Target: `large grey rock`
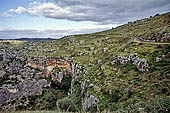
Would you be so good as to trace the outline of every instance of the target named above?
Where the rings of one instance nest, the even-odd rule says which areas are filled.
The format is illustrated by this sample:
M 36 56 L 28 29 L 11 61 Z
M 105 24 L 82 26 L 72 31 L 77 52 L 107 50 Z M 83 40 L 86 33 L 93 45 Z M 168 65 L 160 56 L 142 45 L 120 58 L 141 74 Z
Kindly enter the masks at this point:
M 0 71 L 0 78 L 5 77 L 3 76 L 7 73 L 5 71 L 1 70 Z
M 99 99 L 96 97 L 92 95 L 91 95 L 87 98 L 85 98 L 85 100 L 83 104 L 83 110 L 85 111 L 89 110 L 89 108 L 97 107 L 98 105 Z

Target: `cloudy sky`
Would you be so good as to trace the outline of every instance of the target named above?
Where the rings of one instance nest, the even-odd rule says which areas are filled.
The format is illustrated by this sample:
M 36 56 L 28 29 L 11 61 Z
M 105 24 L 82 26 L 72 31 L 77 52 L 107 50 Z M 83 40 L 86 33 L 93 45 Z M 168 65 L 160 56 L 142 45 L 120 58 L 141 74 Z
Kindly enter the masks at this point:
M 170 0 L 0 0 L 0 39 L 17 38 L 24 38 L 22 37 L 30 38 L 49 38 L 47 37 L 55 38 L 59 38 L 66 35 L 84 33 L 90 33 L 104 30 L 109 29 L 128 22 L 129 21 L 133 21 L 139 19 L 145 18 L 151 16 L 153 16 L 158 13 L 160 14 L 163 13 L 170 12 Z

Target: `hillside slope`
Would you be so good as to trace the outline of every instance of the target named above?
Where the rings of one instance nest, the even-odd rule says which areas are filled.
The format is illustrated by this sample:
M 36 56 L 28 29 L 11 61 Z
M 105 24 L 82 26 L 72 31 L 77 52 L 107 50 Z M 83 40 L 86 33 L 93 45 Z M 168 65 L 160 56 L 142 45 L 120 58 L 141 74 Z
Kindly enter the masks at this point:
M 53 87 L 48 88 L 42 93 L 42 97 L 38 96 L 35 102 L 31 101 L 30 108 L 29 109 L 55 109 L 55 102 L 62 103 L 63 106 L 71 107 L 73 111 L 81 111 L 82 109 L 88 111 L 95 112 L 96 110 L 101 111 L 107 110 L 113 112 L 115 111 L 120 112 L 168 112 L 170 109 L 170 70 L 170 13 L 165 13 L 167 14 L 158 15 L 126 24 L 106 31 L 89 34 L 67 36 L 55 41 L 41 42 L 31 42 L 24 45 L 28 50 L 28 60 L 45 60 L 50 57 L 70 60 L 72 68 L 71 79 L 67 76 L 61 83 L 59 86 L 58 83 L 52 83 Z M 62 70 L 58 68 L 54 68 L 54 74 Z M 140 42 L 135 40 L 137 37 L 147 43 Z M 39 70 L 35 70 L 34 77 L 41 71 Z M 22 107 L 20 108 L 28 109 L 27 107 Z M 67 101 L 70 105 L 66 105 Z M 50 81 L 48 77 L 46 80 Z M 50 97 L 52 94 L 52 100 Z M 42 102 L 43 104 L 38 104 Z
M 109 30 L 92 34 L 88 34 L 68 36 L 51 42 L 45 43 L 38 43 L 33 47 L 40 46 L 43 50 L 47 49 L 50 50 L 57 49 L 57 51 L 50 52 L 46 52 L 34 51 L 30 52 L 30 56 L 36 56 L 45 55 L 54 57 L 59 56 L 68 56 L 73 58 L 74 63 L 78 63 L 80 65 L 85 67 L 88 72 L 87 76 L 85 78 L 81 78 L 82 81 L 86 81 L 93 86 L 87 89 L 88 94 L 92 94 L 99 98 L 99 110 L 110 109 L 117 109 L 122 106 L 124 107 L 129 105 L 129 103 L 144 103 L 149 100 L 166 97 L 170 94 L 170 54 L 170 44 L 162 44 L 165 43 L 170 43 L 170 13 L 165 14 L 159 15 L 129 23 Z M 118 60 L 118 56 L 124 57 L 132 54 L 137 52 L 137 56 L 142 59 L 142 58 L 146 59 L 148 66 L 148 71 L 140 71 L 140 63 L 139 67 L 130 61 L 127 63 L 122 63 Z M 142 43 L 133 41 L 137 38 L 144 40 L 149 42 L 147 43 Z M 148 43 L 151 41 L 153 43 Z

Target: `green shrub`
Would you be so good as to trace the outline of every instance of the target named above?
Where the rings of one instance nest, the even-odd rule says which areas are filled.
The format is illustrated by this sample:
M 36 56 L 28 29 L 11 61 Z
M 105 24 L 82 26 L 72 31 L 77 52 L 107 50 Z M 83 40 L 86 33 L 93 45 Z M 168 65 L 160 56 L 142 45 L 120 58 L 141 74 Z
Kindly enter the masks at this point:
M 71 98 L 73 102 L 76 106 L 78 110 L 81 110 L 82 108 L 82 102 L 81 104 L 82 100 L 82 99 L 84 95 L 81 95 L 81 84 L 77 81 L 75 81 L 73 86 L 74 86 L 75 91 L 73 92 L 70 98 Z
M 123 67 L 121 71 L 125 73 L 126 73 L 131 70 L 138 71 L 138 70 L 133 64 L 127 63 L 129 64 L 124 64 Z
M 114 90 L 111 95 L 111 102 L 116 102 L 117 103 L 120 98 L 120 91 L 118 90 Z
M 72 80 L 71 76 L 67 75 L 66 77 L 65 75 L 61 83 L 58 87 L 58 89 L 63 90 L 67 93 L 69 90 L 71 86 L 71 80 Z
M 58 100 L 56 104 L 57 104 L 57 108 L 61 111 L 68 111 L 66 112 L 70 111 L 68 112 L 73 112 L 77 111 L 77 109 L 71 98 L 67 97 L 64 98 L 59 100 Z
M 45 88 L 42 95 L 36 96 L 32 96 L 28 97 L 28 104 L 25 105 L 24 103 L 27 102 L 26 98 L 22 98 L 19 102 L 24 104 L 19 105 L 16 109 L 19 110 L 55 110 L 57 109 L 56 104 L 57 99 L 58 101 L 58 96 L 57 98 L 58 93 L 64 94 L 62 93 L 64 92 L 61 92 L 55 89 L 47 89 Z

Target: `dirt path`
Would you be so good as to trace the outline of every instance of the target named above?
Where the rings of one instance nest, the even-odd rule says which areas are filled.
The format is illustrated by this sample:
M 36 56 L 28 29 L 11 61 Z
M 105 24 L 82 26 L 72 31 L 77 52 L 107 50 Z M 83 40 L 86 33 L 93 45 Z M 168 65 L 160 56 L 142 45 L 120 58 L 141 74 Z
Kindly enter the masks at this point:
M 134 42 L 139 43 L 141 43 L 152 44 L 165 45 L 170 45 L 170 43 L 166 42 L 168 43 L 164 42 L 155 42 L 148 40 L 149 41 L 145 41 L 139 38 L 134 39 Z

